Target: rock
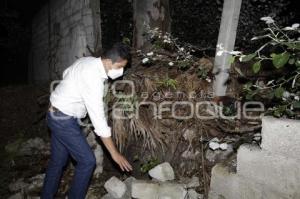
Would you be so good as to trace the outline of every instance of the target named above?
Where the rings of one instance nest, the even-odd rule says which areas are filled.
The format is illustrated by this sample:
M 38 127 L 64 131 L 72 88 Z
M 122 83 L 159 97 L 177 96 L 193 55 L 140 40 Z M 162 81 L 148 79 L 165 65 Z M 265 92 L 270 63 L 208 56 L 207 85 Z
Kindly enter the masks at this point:
M 20 192 L 18 193 L 17 193 L 9 197 L 8 199 L 23 199 L 24 198 L 22 193 Z
M 188 190 L 188 199 L 203 199 L 203 195 L 198 193 L 193 189 L 189 189 L 191 190 Z
M 253 135 L 253 137 L 254 135 L 253 140 L 258 141 L 262 140 L 261 139 L 261 133 L 257 133 Z
M 98 187 L 92 187 L 90 186 L 87 192 L 85 199 L 98 199 L 101 193 L 101 192 Z M 112 199 L 114 199 L 113 196 Z M 102 196 L 101 198 L 103 198 Z
M 234 151 L 233 150 L 233 146 L 230 144 L 228 144 L 227 150 L 224 151 L 220 150 L 212 151 L 214 150 L 209 149 L 206 151 L 205 156 L 208 161 L 212 163 L 216 163 L 227 159 Z
M 209 141 L 211 142 L 215 142 L 219 143 L 221 141 L 216 137 L 214 137 L 214 138 Z
M 228 146 L 228 144 L 227 143 L 223 143 L 219 145 L 220 149 L 223 150 L 227 150 Z
M 107 181 L 106 182 L 104 185 L 105 188 L 110 195 L 116 198 L 120 198 L 125 194 L 126 190 L 126 184 L 117 178 L 118 177 L 113 176 Z
M 209 142 L 209 148 L 213 150 L 219 149 L 220 145 L 219 143 L 215 142 Z
M 256 133 L 252 136 L 257 137 L 261 137 L 261 133 Z
M 123 198 L 130 199 L 131 197 L 132 184 L 135 180 L 136 182 L 136 178 L 132 177 L 127 178 L 125 181 L 123 181 L 126 185 L 127 189 L 125 194 Z
M 45 174 L 41 174 L 37 175 L 29 179 L 29 180 L 31 183 L 28 187 L 28 191 L 40 190 L 42 188 L 44 179 L 45 178 Z
M 184 178 L 180 180 L 180 184 L 181 182 L 184 186 L 184 188 L 195 188 L 199 186 L 200 186 L 200 182 L 198 177 L 194 176 L 191 178 Z
M 132 183 L 132 192 L 131 196 L 134 198 L 147 199 L 158 199 L 159 184 L 153 182 L 149 182 L 138 180 L 137 180 Z
M 102 147 L 98 144 L 97 143 L 96 150 L 95 148 L 94 152 L 96 159 L 96 167 L 94 171 L 94 174 L 92 174 L 98 178 L 103 171 L 103 152 Z
M 100 198 L 102 199 L 115 199 L 113 196 L 108 193 L 106 194 L 105 195 Z M 97 198 L 98 198 L 98 197 L 97 196 Z M 122 196 L 122 198 L 123 198 L 123 197 Z M 87 198 L 86 197 L 86 199 L 87 199 Z M 90 198 L 89 197 L 89 199 L 90 199 Z M 91 197 L 91 199 L 92 199 L 92 198 Z M 96 199 L 96 198 L 95 197 L 95 199 Z
M 155 179 L 163 182 L 166 181 L 170 180 L 174 180 L 175 176 L 173 169 L 169 163 L 168 162 L 164 162 L 164 163 L 158 165 L 152 169 L 148 172 L 151 177 Z
M 89 132 L 87 138 L 86 136 L 87 141 L 91 148 L 92 146 L 92 148 L 98 145 L 98 143 L 97 143 L 95 134 L 93 132 Z
M 33 138 L 28 140 L 21 144 L 19 152 L 20 155 L 32 155 L 36 154 L 41 153 L 47 148 L 47 144 L 45 143 L 43 139 L 36 137 L 38 138 Z
M 40 199 L 40 196 L 31 196 L 29 195 L 25 198 L 28 199 Z
M 183 185 L 179 184 L 163 183 L 159 188 L 158 194 L 158 198 L 161 199 L 185 199 L 187 194 L 187 192 L 184 188 Z
M 24 178 L 19 178 L 18 180 L 14 182 L 9 184 L 9 190 L 12 192 L 14 192 L 26 189 L 29 185 L 29 184 L 24 182 Z

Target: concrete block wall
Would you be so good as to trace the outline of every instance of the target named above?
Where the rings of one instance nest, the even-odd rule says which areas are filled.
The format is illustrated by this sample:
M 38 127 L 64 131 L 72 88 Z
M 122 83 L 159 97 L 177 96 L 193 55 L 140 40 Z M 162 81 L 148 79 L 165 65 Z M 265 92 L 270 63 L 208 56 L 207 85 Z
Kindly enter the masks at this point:
M 300 130 L 300 120 L 278 119 L 271 117 L 262 117 L 262 142 L 261 146 L 245 144 L 240 147 L 237 156 L 237 172 L 230 172 L 229 169 L 221 164 L 216 165 L 212 170 L 212 174 L 209 197 L 211 199 L 300 199 L 300 152 L 299 148 Z
M 85 55 L 90 55 L 87 45 L 92 49 L 95 50 L 101 49 L 101 35 L 100 2 L 99 0 L 50 0 L 48 4 L 44 6 L 34 18 L 32 24 L 32 40 L 31 49 L 29 57 L 29 80 L 32 82 L 45 82 L 52 80 L 59 79 L 62 71 L 75 61 L 76 59 Z

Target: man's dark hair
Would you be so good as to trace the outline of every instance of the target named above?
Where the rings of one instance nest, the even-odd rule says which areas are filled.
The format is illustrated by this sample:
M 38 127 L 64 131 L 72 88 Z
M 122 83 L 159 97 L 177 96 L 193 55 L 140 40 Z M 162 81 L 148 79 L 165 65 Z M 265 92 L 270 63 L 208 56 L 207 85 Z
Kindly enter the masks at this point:
M 103 53 L 102 58 L 109 59 L 113 60 L 112 61 L 113 64 L 121 59 L 127 60 L 129 63 L 130 59 L 130 47 L 127 45 L 123 43 L 115 43 L 111 48 Z

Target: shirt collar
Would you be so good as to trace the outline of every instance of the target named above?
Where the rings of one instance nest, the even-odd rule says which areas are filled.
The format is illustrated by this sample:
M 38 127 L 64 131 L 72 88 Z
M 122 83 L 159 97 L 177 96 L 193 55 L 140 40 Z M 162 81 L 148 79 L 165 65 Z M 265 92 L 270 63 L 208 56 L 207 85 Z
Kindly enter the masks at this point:
M 98 58 L 100 63 L 100 67 L 97 67 L 100 69 L 100 73 L 101 77 L 106 78 L 104 79 L 108 79 L 108 77 L 105 70 L 104 66 L 102 62 L 101 57 Z

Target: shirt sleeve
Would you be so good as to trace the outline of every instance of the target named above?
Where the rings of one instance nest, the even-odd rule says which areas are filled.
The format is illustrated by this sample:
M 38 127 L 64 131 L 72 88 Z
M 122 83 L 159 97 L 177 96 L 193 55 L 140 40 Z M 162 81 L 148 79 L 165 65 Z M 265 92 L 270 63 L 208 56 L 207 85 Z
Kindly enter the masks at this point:
M 93 125 L 95 130 L 94 130 L 96 134 L 102 137 L 110 137 L 111 135 L 111 127 L 108 126 L 106 117 L 105 116 L 104 104 L 103 100 L 104 84 L 104 79 L 100 77 L 98 73 L 92 70 L 88 69 L 87 70 L 83 70 L 81 74 L 81 81 L 79 82 L 80 86 L 81 94 L 89 116 Z M 85 66 L 88 67 L 90 66 Z

